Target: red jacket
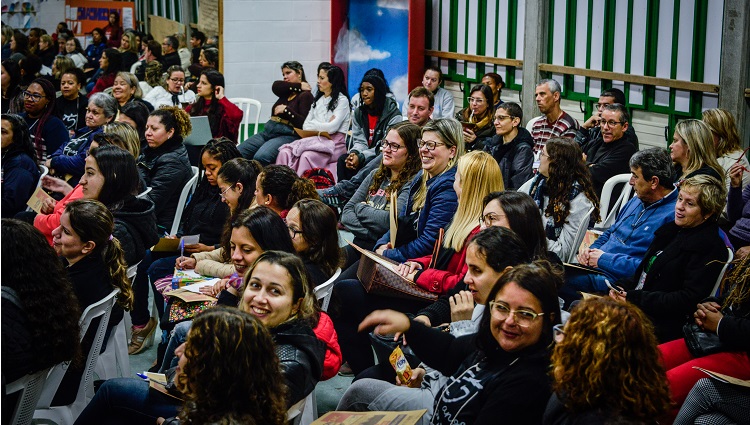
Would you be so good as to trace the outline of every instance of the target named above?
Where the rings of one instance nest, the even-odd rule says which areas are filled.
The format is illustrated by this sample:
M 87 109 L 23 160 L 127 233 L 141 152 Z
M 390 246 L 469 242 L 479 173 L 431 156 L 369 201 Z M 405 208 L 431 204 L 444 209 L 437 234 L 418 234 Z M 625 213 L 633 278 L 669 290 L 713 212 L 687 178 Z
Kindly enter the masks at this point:
M 320 380 L 326 380 L 331 378 L 337 374 L 342 364 L 342 353 L 337 339 L 337 335 L 332 320 L 325 312 L 321 312 L 318 324 L 313 330 L 318 339 L 326 344 L 326 349 L 323 372 Z
M 64 211 L 66 205 L 71 202 L 83 198 L 82 185 L 77 185 L 72 191 L 61 200 L 56 203 L 53 212 L 49 214 L 36 214 L 34 221 L 34 227 L 38 229 L 45 237 L 51 245 L 53 244 L 52 231 L 60 226 L 60 218 Z
M 446 270 L 442 270 L 431 268 L 423 269 L 416 274 L 415 283 L 420 287 L 428 291 L 442 295 L 446 293 L 454 287 L 458 282 L 462 281 L 468 269 L 466 262 L 466 253 L 467 247 L 472 238 L 480 231 L 480 227 L 476 226 L 470 233 L 466 239 L 460 251 L 454 253 L 449 262 Z M 420 263 L 423 267 L 427 267 L 430 263 L 432 259 L 432 254 L 424 257 L 408 260 Z

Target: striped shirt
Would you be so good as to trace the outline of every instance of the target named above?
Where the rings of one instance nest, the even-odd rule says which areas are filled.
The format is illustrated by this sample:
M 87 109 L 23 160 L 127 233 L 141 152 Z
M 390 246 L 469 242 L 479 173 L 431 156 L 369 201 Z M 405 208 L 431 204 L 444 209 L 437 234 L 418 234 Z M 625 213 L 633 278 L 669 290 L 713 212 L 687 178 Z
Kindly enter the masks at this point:
M 535 155 L 539 152 L 549 139 L 561 137 L 566 138 L 574 138 L 579 127 L 579 123 L 571 116 L 562 110 L 562 113 L 556 121 L 550 122 L 545 114 L 540 119 L 533 124 L 531 134 L 535 144 L 534 149 Z

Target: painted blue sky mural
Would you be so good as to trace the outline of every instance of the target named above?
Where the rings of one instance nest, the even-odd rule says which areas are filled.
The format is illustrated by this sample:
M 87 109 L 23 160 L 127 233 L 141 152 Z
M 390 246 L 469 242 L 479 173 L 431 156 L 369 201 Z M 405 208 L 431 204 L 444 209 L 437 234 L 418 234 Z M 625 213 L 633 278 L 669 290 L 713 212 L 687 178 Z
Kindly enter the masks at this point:
M 408 95 L 407 78 L 408 56 L 408 0 L 380 0 L 376 2 L 369 0 L 349 0 L 348 31 L 345 27 L 338 36 L 336 50 L 336 62 L 349 62 L 349 78 L 347 82 L 351 96 L 357 92 L 362 77 L 369 68 L 379 68 L 383 71 L 390 86 L 400 104 Z

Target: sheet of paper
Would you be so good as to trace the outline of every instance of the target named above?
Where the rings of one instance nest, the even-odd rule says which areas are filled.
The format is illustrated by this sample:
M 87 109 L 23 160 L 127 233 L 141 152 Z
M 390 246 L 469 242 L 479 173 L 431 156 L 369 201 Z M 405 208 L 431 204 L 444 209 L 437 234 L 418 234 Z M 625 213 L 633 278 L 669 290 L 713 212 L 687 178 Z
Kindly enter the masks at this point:
M 200 241 L 200 236 L 201 235 L 198 234 L 194 235 L 186 235 L 181 238 L 184 242 L 185 246 L 189 245 L 193 245 L 199 243 Z
M 730 376 L 695 366 L 692 367 L 705 373 L 713 378 L 717 379 L 723 382 L 750 388 L 750 380 L 743 380 Z
M 201 293 L 200 288 L 202 287 L 215 285 L 220 279 L 217 278 L 210 279 L 203 281 L 184 286 L 180 289 L 196 293 Z
M 42 213 L 41 212 L 41 208 L 44 204 L 47 199 L 52 199 L 52 197 L 46 193 L 40 185 L 36 189 L 33 193 L 31 197 L 27 202 L 27 205 L 38 214 Z
M 391 270 L 395 273 L 400 275 L 397 271 L 399 264 L 395 262 L 372 251 L 366 250 L 362 248 L 351 242 L 347 242 L 358 251 L 363 254 L 370 258 L 374 261 Z M 403 278 L 406 280 L 411 282 L 409 279 Z
M 417 423 L 427 410 L 423 410 L 386 412 L 382 411 L 357 412 L 341 411 L 332 411 L 325 414 L 310 424 L 312 425 L 363 425 L 367 424 L 388 425 L 413 425 Z

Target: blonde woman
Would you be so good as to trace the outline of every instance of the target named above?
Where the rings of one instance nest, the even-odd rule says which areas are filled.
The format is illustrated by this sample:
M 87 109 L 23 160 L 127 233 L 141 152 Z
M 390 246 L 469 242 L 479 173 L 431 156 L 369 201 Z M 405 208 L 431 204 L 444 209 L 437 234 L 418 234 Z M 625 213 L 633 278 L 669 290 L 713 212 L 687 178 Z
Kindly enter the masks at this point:
M 121 54 L 121 71 L 129 72 L 131 68 L 138 60 L 138 46 L 136 42 L 135 35 L 132 31 L 124 32 L 121 38 L 119 50 Z
M 724 182 L 724 170 L 717 161 L 717 157 L 713 142 L 713 137 L 708 126 L 700 120 L 690 119 L 678 122 L 674 129 L 673 141 L 670 145 L 670 155 L 675 165 L 676 171 L 674 181 L 678 183 L 688 178 L 698 175 L 705 174 Z
M 498 164 L 490 154 L 482 151 L 474 151 L 463 156 L 458 162 L 453 186 L 458 198 L 458 207 L 450 225 L 445 233 L 442 243 L 437 249 L 437 258 L 431 255 L 413 259 L 399 265 L 398 272 L 414 282 L 422 288 L 431 292 L 442 294 L 453 288 L 463 278 L 467 271 L 466 256 L 466 247 L 471 239 L 480 229 L 477 217 L 481 217 L 483 210 L 483 199 L 491 193 L 504 190 L 503 178 Z M 436 268 L 438 264 L 447 263 L 447 267 L 441 269 L 428 267 L 434 262 Z
M 742 150 L 741 143 L 736 124 L 734 118 L 730 112 L 724 109 L 718 108 L 705 110 L 702 115 L 702 120 L 708 127 L 711 132 L 718 162 L 726 174 L 725 183 L 728 190 L 730 186 L 729 169 L 735 164 L 739 164 L 747 170 L 750 170 L 750 163 L 747 158 L 746 152 Z M 750 182 L 750 172 L 742 173 L 742 186 L 747 186 Z

